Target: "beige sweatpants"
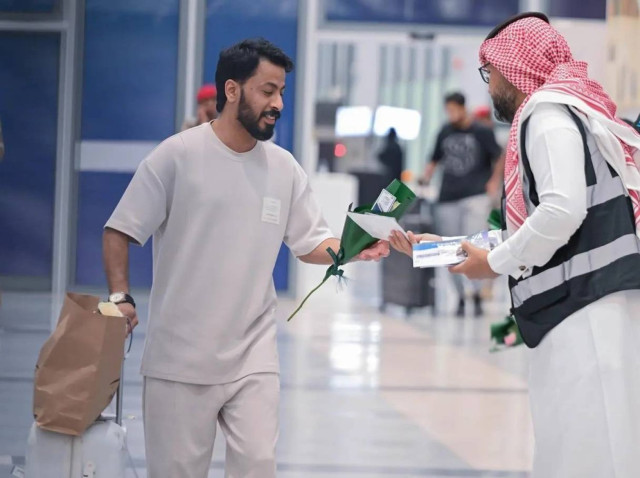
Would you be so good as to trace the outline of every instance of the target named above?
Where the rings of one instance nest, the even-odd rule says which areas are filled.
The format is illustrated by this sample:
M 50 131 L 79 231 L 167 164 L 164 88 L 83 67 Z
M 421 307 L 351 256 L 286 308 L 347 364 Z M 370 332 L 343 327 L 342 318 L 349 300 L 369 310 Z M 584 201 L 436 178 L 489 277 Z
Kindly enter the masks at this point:
M 217 385 L 197 385 L 156 379 L 145 376 L 143 395 L 143 411 L 148 478 L 206 478 L 209 472 L 216 432 L 216 422 L 220 423 L 227 442 L 225 465 L 225 478 L 272 478 L 276 476 L 275 448 L 278 436 L 279 375 L 272 373 L 252 374 L 233 383 Z

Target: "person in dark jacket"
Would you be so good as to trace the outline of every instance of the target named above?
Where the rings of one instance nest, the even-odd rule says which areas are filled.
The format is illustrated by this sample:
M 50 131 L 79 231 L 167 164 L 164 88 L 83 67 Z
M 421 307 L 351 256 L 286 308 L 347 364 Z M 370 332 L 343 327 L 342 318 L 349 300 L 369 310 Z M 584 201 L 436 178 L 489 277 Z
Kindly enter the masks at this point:
M 378 157 L 386 169 L 390 180 L 396 179 L 400 180 L 402 172 L 404 168 L 404 153 L 398 141 L 398 136 L 395 128 L 390 128 L 386 137 L 385 144 L 382 150 L 378 153 Z

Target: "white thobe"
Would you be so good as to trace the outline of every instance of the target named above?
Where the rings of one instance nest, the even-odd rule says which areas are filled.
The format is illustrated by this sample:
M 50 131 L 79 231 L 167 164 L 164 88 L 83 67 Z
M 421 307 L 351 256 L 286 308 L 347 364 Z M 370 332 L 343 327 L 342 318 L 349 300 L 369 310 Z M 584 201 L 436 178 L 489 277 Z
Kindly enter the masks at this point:
M 531 350 L 529 388 L 535 439 L 533 478 L 640 478 L 640 289 L 612 294 L 594 302 L 568 317 L 548 333 L 537 347 Z M 583 222 L 587 209 L 587 195 L 582 138 L 566 107 L 558 104 L 543 103 L 536 106 L 530 117 L 527 133 L 526 148 L 540 203 L 522 227 L 489 255 L 489 264 L 495 272 L 519 278 L 529 276 L 532 267 L 545 265 L 556 251 L 567 243 Z

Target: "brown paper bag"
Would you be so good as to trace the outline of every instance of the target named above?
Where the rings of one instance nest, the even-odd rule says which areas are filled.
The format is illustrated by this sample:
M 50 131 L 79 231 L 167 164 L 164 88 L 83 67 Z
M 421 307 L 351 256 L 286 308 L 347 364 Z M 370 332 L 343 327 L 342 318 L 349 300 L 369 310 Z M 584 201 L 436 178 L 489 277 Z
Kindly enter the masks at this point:
M 34 415 L 37 425 L 43 429 L 71 435 L 81 435 L 98 417 L 109 404 L 119 384 L 124 351 L 124 343 L 127 332 L 127 318 L 100 315 L 97 311 L 99 297 L 67 293 L 56 328 L 41 349 L 35 370 L 34 391 Z

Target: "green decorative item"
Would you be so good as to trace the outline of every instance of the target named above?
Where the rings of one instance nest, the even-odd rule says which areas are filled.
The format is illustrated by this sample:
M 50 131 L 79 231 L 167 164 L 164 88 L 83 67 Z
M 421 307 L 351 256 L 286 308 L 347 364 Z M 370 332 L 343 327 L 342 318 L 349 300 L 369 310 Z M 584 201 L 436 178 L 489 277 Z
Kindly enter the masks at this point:
M 496 352 L 508 348 L 517 346 L 524 343 L 516 321 L 513 315 L 509 315 L 502 321 L 491 324 L 490 329 L 490 337 L 495 342 L 490 352 Z M 488 218 L 488 223 L 491 229 L 498 230 L 502 229 L 502 216 L 501 211 L 497 209 L 493 209 Z
M 490 352 L 497 352 L 511 347 L 515 347 L 523 343 L 522 337 L 515 318 L 513 315 L 507 315 L 502 321 L 491 324 L 491 339 L 495 342 Z M 487 220 L 491 229 L 502 229 L 502 214 L 499 209 L 493 209 Z
M 501 212 L 497 209 L 493 209 L 490 214 L 488 218 L 488 222 L 490 229 L 498 230 L 503 228 L 502 227 Z
M 340 280 L 344 278 L 344 271 L 340 268 L 354 258 L 363 251 L 375 244 L 378 240 L 367 233 L 351 219 L 347 216 L 344 226 L 340 243 L 340 250 L 336 252 L 328 247 L 327 251 L 333 259 L 333 264 L 327 269 L 324 280 L 306 296 L 298 307 L 287 320 L 290 321 L 300 310 L 312 294 L 320 288 L 330 277 L 335 276 Z M 389 212 L 383 212 L 373 207 L 376 205 L 363 205 L 352 210 L 350 205 L 349 212 L 364 214 L 373 214 L 397 218 L 401 218 L 416 198 L 415 193 L 399 180 L 395 180 L 384 189 L 395 198 L 395 202 Z
M 502 321 L 491 324 L 490 329 L 490 334 L 491 338 L 494 342 L 494 345 L 490 352 L 495 352 L 517 346 L 523 343 L 522 337 L 514 317 L 513 315 L 508 315 Z

